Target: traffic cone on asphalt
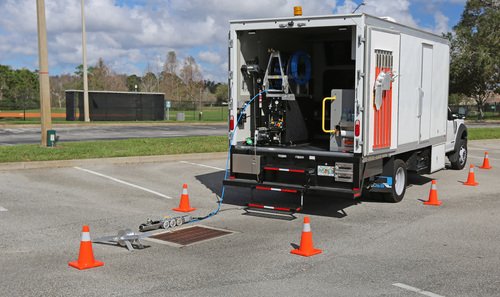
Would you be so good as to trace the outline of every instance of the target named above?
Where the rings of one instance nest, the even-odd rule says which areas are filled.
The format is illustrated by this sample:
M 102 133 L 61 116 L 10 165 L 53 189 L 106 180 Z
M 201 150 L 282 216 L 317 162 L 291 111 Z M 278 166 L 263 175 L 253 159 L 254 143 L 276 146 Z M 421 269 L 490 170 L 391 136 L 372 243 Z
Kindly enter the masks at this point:
M 468 176 L 467 181 L 463 183 L 464 185 L 471 186 L 477 186 L 479 183 L 475 181 L 474 165 L 471 164 L 470 167 Z
M 443 203 L 442 202 L 438 200 L 437 185 L 437 184 L 436 180 L 432 180 L 431 187 L 431 189 L 429 195 L 428 201 L 425 201 L 424 204 L 426 205 L 439 206 Z
M 68 262 L 69 266 L 76 268 L 80 270 L 103 266 L 105 262 L 98 261 L 94 259 L 92 247 L 92 243 L 90 237 L 89 231 L 89 227 L 85 225 L 82 229 L 82 235 L 81 239 L 79 255 L 78 260 L 73 262 Z
M 301 237 L 300 247 L 297 249 L 292 250 L 291 253 L 294 254 L 308 257 L 311 256 L 322 253 L 322 250 L 314 248 L 313 244 L 311 227 L 310 226 L 310 219 L 307 215 L 304 219 L 303 231 Z
M 180 200 L 180 203 L 178 208 L 173 208 L 174 211 L 183 212 L 190 212 L 196 210 L 196 208 L 191 208 L 189 201 L 189 197 L 187 189 L 187 184 L 183 184 L 183 188 Z
M 482 166 L 481 166 L 478 168 L 485 169 L 490 169 L 492 168 L 489 163 L 489 161 L 488 152 L 485 152 L 484 158 Z

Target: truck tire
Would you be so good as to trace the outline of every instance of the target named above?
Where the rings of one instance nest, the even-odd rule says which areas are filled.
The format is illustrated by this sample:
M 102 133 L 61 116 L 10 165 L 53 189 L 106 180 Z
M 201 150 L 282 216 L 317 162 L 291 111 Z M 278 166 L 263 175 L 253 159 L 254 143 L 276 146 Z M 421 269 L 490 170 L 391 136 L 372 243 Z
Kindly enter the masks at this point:
M 460 170 L 464 168 L 466 164 L 467 160 L 467 152 L 468 154 L 467 145 L 467 140 L 463 138 L 462 138 L 457 141 L 459 141 L 458 145 L 458 149 L 448 156 L 448 158 L 451 164 L 451 168 L 456 170 Z
M 393 171 L 392 173 L 393 183 L 391 191 L 387 193 L 382 193 L 383 199 L 388 202 L 395 203 L 400 202 L 403 198 L 406 190 L 407 184 L 407 167 L 405 162 L 399 159 L 395 159 L 393 165 Z

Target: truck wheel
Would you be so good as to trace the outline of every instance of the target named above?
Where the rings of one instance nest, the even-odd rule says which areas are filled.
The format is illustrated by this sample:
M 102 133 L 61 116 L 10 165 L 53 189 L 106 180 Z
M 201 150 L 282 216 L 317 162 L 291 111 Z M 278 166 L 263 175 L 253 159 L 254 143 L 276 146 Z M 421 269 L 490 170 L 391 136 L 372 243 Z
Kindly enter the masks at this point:
M 383 193 L 383 197 L 385 201 L 395 203 L 400 202 L 403 198 L 406 190 L 407 182 L 407 172 L 406 163 L 400 159 L 396 159 L 394 162 L 393 173 L 392 175 L 393 179 L 393 183 L 392 187 L 391 192 L 387 193 Z
M 459 142 L 459 146 L 458 150 L 447 156 L 450 161 L 452 169 L 459 170 L 463 169 L 467 161 L 467 152 L 468 154 L 467 145 L 467 140 L 465 139 L 460 139 Z
M 170 227 L 169 222 L 169 221 L 170 220 L 166 219 L 164 220 L 162 225 L 163 229 L 168 229 Z

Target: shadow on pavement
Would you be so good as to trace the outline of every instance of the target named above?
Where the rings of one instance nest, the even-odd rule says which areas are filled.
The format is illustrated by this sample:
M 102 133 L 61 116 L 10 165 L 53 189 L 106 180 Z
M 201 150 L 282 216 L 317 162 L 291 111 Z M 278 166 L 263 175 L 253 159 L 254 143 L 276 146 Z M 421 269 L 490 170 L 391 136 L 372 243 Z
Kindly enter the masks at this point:
M 347 208 L 364 203 L 389 203 L 365 194 L 361 199 L 353 199 L 350 195 L 337 193 L 321 193 L 310 191 L 304 197 L 304 208 L 300 213 L 305 214 L 339 218 L 348 216 Z M 248 188 L 243 188 L 227 186 L 225 190 L 224 204 L 233 205 L 243 207 L 252 202 L 267 205 L 297 208 L 300 204 L 300 195 L 296 194 L 267 191 L 252 190 Z M 224 171 L 209 173 L 194 177 L 214 193 L 220 197 L 222 188 L 222 181 L 224 177 Z M 410 173 L 408 177 L 408 185 L 423 185 L 431 182 L 432 178 Z
M 300 195 L 296 194 L 253 190 L 247 188 L 243 188 L 227 186 L 225 190 L 224 204 L 239 206 L 241 207 L 245 206 L 250 202 L 259 203 L 267 205 L 276 205 L 284 207 L 298 207 L 300 204 Z M 323 194 L 314 192 L 310 192 L 304 196 L 304 208 L 301 213 L 306 214 L 342 218 L 348 215 L 345 209 L 351 206 L 361 203 L 361 201 L 353 199 L 346 195 L 332 193 L 328 194 Z M 214 193 L 219 196 L 221 195 L 222 186 L 222 182 L 224 175 L 224 170 L 216 172 L 194 176 L 196 179 Z

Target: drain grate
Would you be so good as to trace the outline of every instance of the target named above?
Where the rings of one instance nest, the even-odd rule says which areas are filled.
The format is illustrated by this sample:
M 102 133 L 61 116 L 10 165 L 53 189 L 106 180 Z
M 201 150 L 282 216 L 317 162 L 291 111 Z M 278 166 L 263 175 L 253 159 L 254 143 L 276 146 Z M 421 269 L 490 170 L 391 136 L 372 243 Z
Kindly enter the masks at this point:
M 220 237 L 234 233 L 231 231 L 222 230 L 218 229 L 210 228 L 203 226 L 194 226 L 170 232 L 161 233 L 150 237 L 152 239 L 173 243 L 181 246 L 185 246 Z

